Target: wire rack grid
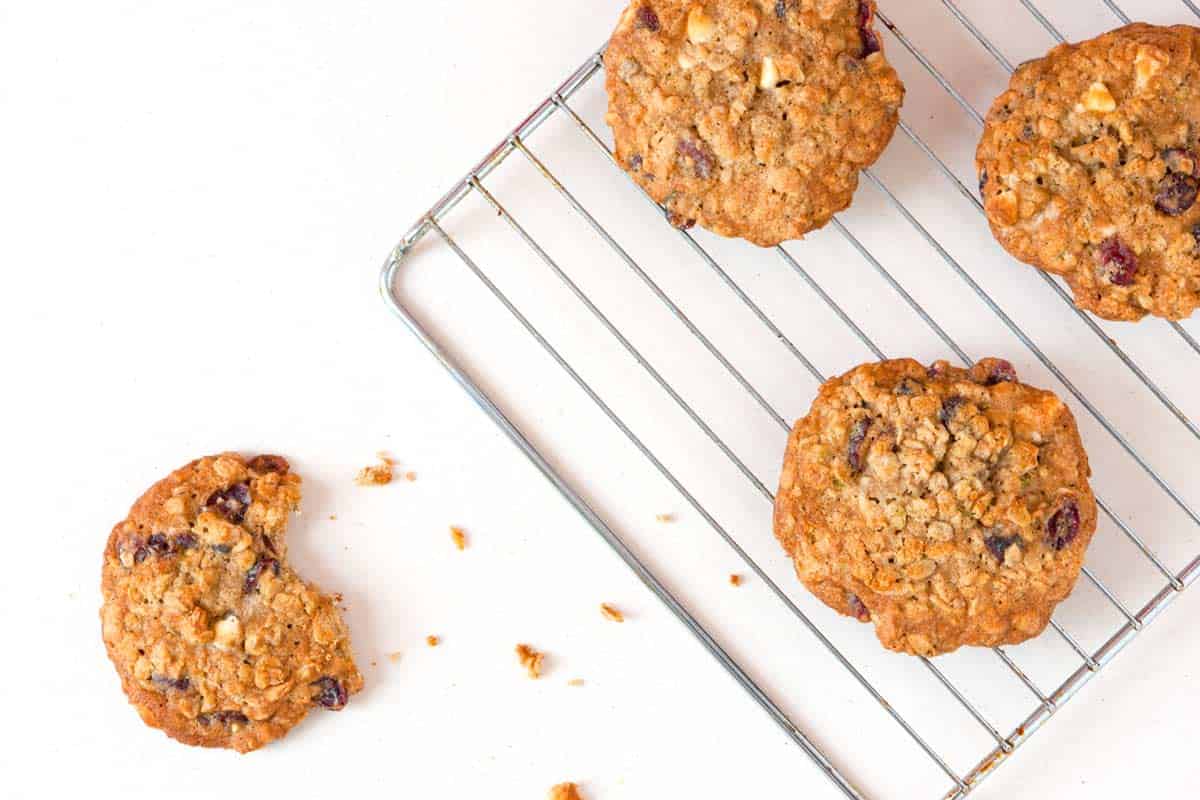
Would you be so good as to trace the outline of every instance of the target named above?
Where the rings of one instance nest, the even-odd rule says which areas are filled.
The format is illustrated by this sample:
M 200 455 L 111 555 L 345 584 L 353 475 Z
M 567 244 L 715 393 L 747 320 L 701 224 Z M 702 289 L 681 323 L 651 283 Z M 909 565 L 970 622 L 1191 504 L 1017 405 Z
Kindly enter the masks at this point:
M 481 200 L 574 300 L 749 485 L 750 491 L 772 502 L 773 494 L 751 465 L 705 415 L 606 311 L 484 181 L 512 155 L 541 177 L 666 312 L 785 437 L 790 425 L 772 402 L 655 278 L 529 144 L 532 133 L 555 116 L 569 121 L 575 139 L 616 166 L 610 147 L 571 102 L 585 88 L 603 92 L 594 79 L 602 69 L 602 50 L 593 54 L 405 233 L 384 264 L 380 286 L 387 304 L 469 395 L 631 569 L 846 797 L 864 800 L 865 794 L 727 649 L 587 500 L 421 321 L 401 292 L 399 276 L 418 243 L 427 237 L 446 248 L 604 416 L 764 585 L 951 784 L 945 798 L 965 798 L 1200 576 L 1200 555 L 1181 559 L 1162 556 L 1117 510 L 1119 506 L 1097 492 L 1100 510 L 1158 580 L 1135 609 L 1088 565 L 1082 575 L 1115 613 L 1116 629 L 1106 629 L 1098 647 L 1089 647 L 1056 616 L 1050 627 L 1076 663 L 1053 690 L 1047 691 L 1003 648 L 994 648 L 996 663 L 1035 699 L 1034 707 L 1007 734 L 971 693 L 930 660 L 918 659 L 940 688 L 990 742 L 990 750 L 967 770 L 957 769 L 920 728 L 888 700 L 872 678 L 831 637 L 729 530 L 703 500 L 580 372 L 443 225 L 469 195 Z M 1200 527 L 1200 517 L 1189 501 L 1078 385 L 1078 371 L 1060 366 L 942 242 L 922 221 L 921 212 L 906 204 L 875 167 L 862 174 L 891 211 L 1065 390 L 1070 401 L 1162 496 L 1189 528 Z M 1095 346 L 1106 350 L 1143 392 L 1140 400 L 1156 406 L 1180 427 L 1162 434 L 1192 444 L 1200 441 L 1200 429 L 1120 341 L 1126 329 L 1104 325 L 1074 307 L 1069 292 L 1052 276 L 1036 273 Z M 670 230 L 728 292 L 814 381 L 821 382 L 827 376 L 752 294 L 693 232 Z M 836 217 L 830 227 L 892 293 L 885 301 L 900 300 L 942 346 L 966 365 L 974 360 L 867 242 Z M 774 248 L 785 272 L 798 278 L 866 351 L 882 360 L 886 353 L 850 310 L 785 247 Z M 956 83 L 882 10 L 878 15 L 896 47 L 978 127 L 983 115 Z M 919 131 L 906 111 L 899 130 L 952 192 L 983 213 L 979 197 Z M 1011 74 L 1013 63 L 964 8 L 965 1 L 939 0 L 943 18 L 973 39 L 996 65 Z M 1065 36 L 1033 0 L 1021 0 L 1004 14 L 1023 14 L 1056 43 Z M 1200 345 L 1183 324 L 1159 324 L 1155 332 L 1191 355 L 1200 355 Z M 1124 24 L 1130 19 L 1114 0 L 1103 0 L 1102 9 Z M 1196 4 L 1182 0 L 1181 11 L 1200 17 Z M 643 199 L 665 220 L 664 211 L 642 192 Z M 1178 560 L 1185 566 L 1175 570 L 1167 563 Z

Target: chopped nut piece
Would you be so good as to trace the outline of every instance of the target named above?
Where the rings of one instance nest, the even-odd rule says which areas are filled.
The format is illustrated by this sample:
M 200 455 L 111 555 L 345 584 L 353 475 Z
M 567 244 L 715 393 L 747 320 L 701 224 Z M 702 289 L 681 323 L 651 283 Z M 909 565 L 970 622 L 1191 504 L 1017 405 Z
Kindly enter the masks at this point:
M 459 551 L 465 550 L 466 546 L 466 535 L 462 528 L 452 526 L 450 529 L 451 538 Z
M 1117 106 L 1116 101 L 1107 87 L 1103 82 L 1098 81 L 1093 83 L 1083 96 L 1082 105 L 1085 110 L 1095 112 L 1106 113 L 1114 111 Z
M 731 574 L 729 577 L 729 581 L 732 586 L 736 587 L 741 585 L 743 580 L 741 576 L 737 574 Z
M 541 674 L 541 670 L 544 658 L 544 654 L 526 644 L 517 644 L 515 651 L 521 664 L 526 670 L 531 679 L 538 679 Z
M 214 638 L 217 647 L 227 650 L 240 646 L 242 635 L 242 626 L 237 616 L 231 614 L 219 620 L 215 625 Z
M 392 467 L 394 462 L 391 458 L 382 453 L 376 454 L 379 459 L 378 464 L 362 468 L 356 476 L 355 480 L 358 485 L 385 485 L 391 482 L 393 476 Z
M 578 788 L 576 784 L 568 782 L 551 787 L 547 800 L 583 800 L 582 796 L 578 793 Z
M 612 621 L 620 623 L 624 622 L 624 616 L 620 611 L 611 605 L 603 602 L 600 606 L 603 616 Z
M 430 635 L 426 637 L 426 641 L 427 645 L 431 647 L 435 647 L 439 645 L 440 641 L 439 637 L 435 635 Z
M 687 37 L 693 44 L 702 44 L 708 42 L 716 32 L 716 24 L 714 19 L 707 14 L 701 6 L 695 6 L 688 12 L 687 23 Z
M 1140 45 L 1137 51 L 1135 59 L 1135 69 L 1136 85 L 1139 90 L 1145 89 L 1152 78 L 1160 72 L 1170 61 L 1170 55 L 1159 48 L 1146 45 Z
M 766 90 L 775 88 L 779 80 L 779 73 L 774 61 L 771 57 L 768 56 L 763 58 L 759 81 L 759 88 Z

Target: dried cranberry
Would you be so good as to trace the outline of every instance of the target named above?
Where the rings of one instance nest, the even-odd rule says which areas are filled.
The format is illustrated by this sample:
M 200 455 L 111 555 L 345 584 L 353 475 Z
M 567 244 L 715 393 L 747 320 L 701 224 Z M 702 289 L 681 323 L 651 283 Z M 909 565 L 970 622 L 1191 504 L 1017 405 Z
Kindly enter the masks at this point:
M 690 158 L 693 162 L 695 174 L 698 178 L 706 180 L 710 178 L 712 173 L 712 158 L 697 144 L 687 139 L 681 139 L 677 146 L 677 151 L 686 158 Z
M 966 402 L 965 398 L 958 396 L 953 396 L 946 399 L 943 403 L 938 415 L 940 422 L 948 428 L 950 423 L 954 418 L 957 413 L 959 408 Z
M 1169 171 L 1174 172 L 1189 174 L 1195 177 L 1200 177 L 1200 162 L 1195 153 L 1190 150 L 1182 148 L 1171 148 L 1163 151 L 1162 157 Z
M 984 384 L 988 386 L 993 386 L 1003 382 L 1016 382 L 1018 379 L 1015 369 L 1009 361 L 1001 359 L 996 359 L 993 363 Z
M 278 553 L 272 539 L 268 535 L 262 534 L 261 539 L 264 548 L 270 555 L 274 556 L 278 555 Z
M 348 697 L 345 687 L 337 680 L 331 677 L 325 676 L 310 684 L 319 690 L 313 699 L 316 703 L 330 710 L 340 710 L 345 707 Z
M 635 20 L 635 27 L 647 29 L 651 32 L 658 32 L 661 27 L 659 19 L 657 15 L 651 7 L 647 5 L 642 5 L 636 13 Z
M 643 157 L 639 154 L 635 154 L 628 160 L 628 168 L 631 170 L 636 172 L 640 170 L 643 164 Z
M 197 716 L 197 721 L 203 725 L 207 725 L 213 722 L 220 724 L 247 724 L 249 721 L 245 714 L 238 711 L 225 710 L 203 714 Z
M 166 535 L 161 533 L 154 533 L 147 540 L 146 545 L 152 553 L 158 556 L 167 555 L 171 550 L 171 545 Z
M 217 545 L 212 545 L 212 549 L 217 552 L 223 554 L 229 554 L 232 550 L 232 546 L 225 544 L 215 544 Z
M 280 572 L 279 562 L 272 558 L 260 558 L 255 563 L 247 572 L 244 581 L 243 588 L 244 594 L 250 594 L 255 590 L 262 574 L 266 570 L 270 569 L 276 577 Z
M 249 469 L 255 472 L 262 473 L 270 472 L 283 473 L 287 473 L 290 468 L 289 462 L 281 456 L 264 454 L 254 457 L 248 464 Z
M 860 621 L 865 622 L 870 621 L 870 611 L 856 594 L 852 593 L 847 593 L 847 603 L 852 615 Z
M 1200 223 L 1192 227 L 1191 231 L 1195 244 L 1197 250 L 1200 250 Z
M 222 491 L 215 492 L 208 498 L 206 506 L 214 509 L 231 522 L 237 524 L 241 523 L 251 502 L 251 496 L 249 485 L 245 482 L 240 482 Z
M 848 445 L 848 461 L 853 472 L 861 472 L 865 466 L 866 437 L 871 426 L 871 420 L 867 418 L 862 418 L 855 423 L 850 433 Z
M 1159 184 L 1158 192 L 1155 198 L 1155 208 L 1160 212 L 1170 216 L 1180 216 L 1189 210 L 1195 203 L 1200 190 L 1200 180 L 1191 175 L 1177 172 L 1173 172 L 1166 175 Z
M 153 675 L 152 682 L 165 689 L 173 689 L 179 691 L 186 691 L 190 686 L 190 681 L 186 676 L 174 679 L 164 675 Z
M 1072 542 L 1078 534 L 1080 521 L 1078 506 L 1073 499 L 1068 499 L 1049 519 L 1046 524 L 1046 544 L 1056 550 L 1062 550 Z
M 140 564 L 148 558 L 151 552 L 149 548 L 145 546 L 140 546 L 135 550 L 134 557 L 134 564 Z
M 198 543 L 197 537 L 190 533 L 185 533 L 177 536 L 173 543 L 173 549 L 178 550 L 184 550 L 194 548 Z
M 1129 247 L 1117 236 L 1112 236 L 1102 242 L 1099 247 L 1097 253 L 1099 264 L 1099 272 L 1101 277 L 1114 285 L 1127 286 L 1133 284 L 1137 269 L 1137 260 L 1135 255 Z
M 860 0 L 858 12 L 858 27 L 863 43 L 863 50 L 860 57 L 865 59 L 873 53 L 880 52 L 881 46 L 878 36 L 871 27 L 874 15 L 874 4 L 869 0 Z
M 983 198 L 988 180 L 988 173 L 986 168 L 983 168 L 980 173 L 978 183 L 980 194 Z
M 774 7 L 775 16 L 779 19 L 785 19 L 788 8 L 788 4 L 787 0 L 776 0 Z
M 897 396 L 910 396 L 921 393 L 924 387 L 920 382 L 911 378 L 905 377 L 896 385 L 893 391 Z
M 985 540 L 985 546 L 999 561 L 1003 563 L 1005 559 L 1005 554 L 1009 547 L 1018 540 L 1018 536 L 990 535 Z
M 942 376 L 946 374 L 948 363 L 942 359 L 928 366 L 927 371 L 927 377 L 934 378 Z

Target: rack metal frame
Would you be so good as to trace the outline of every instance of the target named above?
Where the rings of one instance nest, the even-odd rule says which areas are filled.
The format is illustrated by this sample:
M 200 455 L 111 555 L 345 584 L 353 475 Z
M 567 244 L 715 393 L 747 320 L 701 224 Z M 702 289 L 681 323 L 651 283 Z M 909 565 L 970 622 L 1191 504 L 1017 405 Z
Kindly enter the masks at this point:
M 473 400 L 742 687 L 848 798 L 867 799 L 818 747 L 761 688 L 605 522 L 408 309 L 397 287 L 397 276 L 417 242 L 433 232 L 521 326 L 780 601 L 953 783 L 944 800 L 963 799 L 1086 685 L 1200 576 L 1200 554 L 1175 574 L 1103 498 L 1097 498 L 1102 511 L 1164 578 L 1165 584 L 1141 609 L 1131 610 L 1086 566 L 1083 573 L 1125 621 L 1095 652 L 1087 652 L 1063 625 L 1051 619 L 1051 628 L 1079 656 L 1079 667 L 1050 693 L 1039 688 L 1003 648 L 994 648 L 995 655 L 1037 700 L 1034 710 L 1009 735 L 1004 735 L 931 660 L 921 658 L 922 663 L 996 744 L 968 773 L 959 775 L 770 577 L 499 288 L 440 224 L 471 192 L 482 198 L 558 279 L 769 503 L 774 495 L 486 187 L 485 180 L 509 155 L 520 154 L 771 418 L 786 432 L 790 425 L 528 146 L 527 138 L 555 113 L 571 119 L 580 133 L 616 165 L 615 157 L 592 127 L 569 105 L 570 99 L 602 70 L 603 49 L 592 54 L 403 235 L 384 263 L 379 286 L 385 302 Z M 1052 374 L 1174 504 L 1198 527 L 1200 516 L 958 262 L 870 168 L 862 174 L 999 319 Z M 1092 318 L 1075 307 L 1068 292 L 1051 275 L 1041 274 L 1046 283 L 1198 443 L 1200 429 Z M 732 293 L 819 383 L 826 378 L 689 232 L 676 232 Z M 838 218 L 830 224 L 965 365 L 974 361 Z M 935 65 L 882 11 L 878 20 L 978 126 L 985 122 L 982 115 Z M 878 359 L 886 354 L 782 245 L 775 252 Z M 903 118 L 898 127 L 962 196 L 983 213 L 980 200 Z M 1004 69 L 1011 73 L 1014 66 L 952 0 L 940 0 L 947 10 Z M 1018 2 L 1059 43 L 1066 39 L 1031 0 Z M 1200 345 L 1183 326 L 1169 323 L 1175 335 L 1200 356 Z M 1102 1 L 1122 24 L 1131 21 L 1114 0 Z M 1200 8 L 1190 0 L 1180 2 L 1199 18 Z M 665 219 L 665 211 L 642 191 L 642 195 Z

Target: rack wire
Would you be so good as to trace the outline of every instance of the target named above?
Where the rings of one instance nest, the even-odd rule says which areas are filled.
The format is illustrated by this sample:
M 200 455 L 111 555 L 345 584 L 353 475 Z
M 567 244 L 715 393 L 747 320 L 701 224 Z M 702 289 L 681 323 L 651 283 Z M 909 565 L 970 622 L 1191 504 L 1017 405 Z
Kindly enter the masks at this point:
M 865 795 L 748 673 L 593 508 L 418 319 L 400 294 L 397 278 L 418 242 L 432 234 L 454 255 L 534 341 L 833 658 L 951 782 L 946 800 L 963 799 L 1053 716 L 1200 576 L 1200 554 L 1176 572 L 1103 497 L 1097 497 L 1101 511 L 1165 581 L 1145 604 L 1133 611 L 1087 566 L 1082 574 L 1124 620 L 1099 648 L 1089 652 L 1057 617 L 1050 627 L 1078 658 L 1078 665 L 1054 690 L 1044 692 L 1004 648 L 993 648 L 999 664 L 1037 700 L 1033 710 L 1007 735 L 931 660 L 919 661 L 995 745 L 967 772 L 957 772 L 767 572 L 487 274 L 441 224 L 468 195 L 475 194 L 487 204 L 561 284 L 764 499 L 773 502 L 773 494 L 743 460 L 484 183 L 503 161 L 515 154 L 541 176 L 651 294 L 786 435 L 790 424 L 535 152 L 528 141 L 535 130 L 556 114 L 569 120 L 582 138 L 620 169 L 610 148 L 569 101 L 601 72 L 603 49 L 594 53 L 404 234 L 385 262 L 379 284 L 386 303 L 476 403 L 770 717 L 804 751 L 845 797 L 866 800 Z M 1081 407 L 1193 525 L 1200 527 L 1200 516 L 1189 503 L 984 288 L 872 168 L 863 177 L 1007 329 L 1052 374 Z M 1200 429 L 1111 334 L 1073 304 L 1070 295 L 1054 277 L 1039 273 L 1047 286 L 1193 440 L 1200 443 Z M 691 232 L 672 229 L 705 266 L 817 382 L 826 377 Z M 839 218 L 830 225 L 962 364 L 973 364 L 972 357 Z M 784 267 L 796 274 L 867 350 L 882 360 L 886 353 L 786 248 L 774 248 Z M 984 117 L 920 48 L 882 11 L 877 15 L 892 37 L 978 126 Z M 953 189 L 983 214 L 981 200 L 904 118 L 899 129 Z M 1014 65 L 954 0 L 939 0 L 949 15 L 1008 73 Z M 1066 38 L 1032 0 L 1019 0 L 1019 5 L 1058 43 Z M 1170 322 L 1170 333 L 1199 356 L 1200 345 L 1184 326 Z M 1131 21 L 1115 1 L 1102 3 L 1122 24 Z M 639 188 L 643 198 L 666 222 L 664 210 Z M 1200 8 L 1188 0 L 1181 0 L 1183 7 L 1200 18 Z

